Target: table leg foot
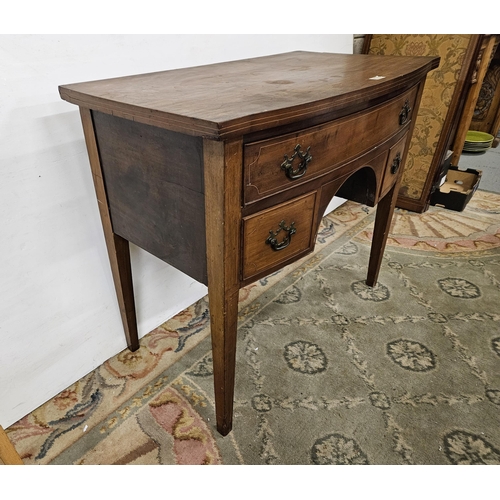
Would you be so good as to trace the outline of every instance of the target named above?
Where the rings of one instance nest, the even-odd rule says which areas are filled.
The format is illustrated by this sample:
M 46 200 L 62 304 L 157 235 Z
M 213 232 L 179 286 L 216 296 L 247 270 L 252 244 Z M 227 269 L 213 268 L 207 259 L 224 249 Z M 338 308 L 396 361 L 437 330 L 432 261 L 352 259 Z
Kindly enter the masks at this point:
M 211 328 L 213 363 L 216 422 L 218 432 L 224 436 L 231 432 L 233 419 L 233 404 L 235 380 L 236 347 L 238 309 L 238 293 L 236 292 L 224 298 L 222 308 L 215 305 L 210 305 L 211 315 Z M 211 294 L 209 287 L 209 302 Z
M 217 431 L 223 436 L 225 436 L 229 434 L 229 433 L 232 429 L 232 422 L 226 423 L 228 422 L 225 422 L 221 424 L 217 424 Z

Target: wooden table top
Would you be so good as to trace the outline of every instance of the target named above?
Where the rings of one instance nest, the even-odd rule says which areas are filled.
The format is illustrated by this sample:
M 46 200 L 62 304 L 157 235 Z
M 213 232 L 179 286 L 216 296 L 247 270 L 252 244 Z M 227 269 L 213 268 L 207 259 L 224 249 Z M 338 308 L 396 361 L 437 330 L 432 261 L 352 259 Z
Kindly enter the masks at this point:
M 59 86 L 60 95 L 63 99 L 80 106 L 189 134 L 218 139 L 252 132 L 323 114 L 327 114 L 374 100 L 389 93 L 405 89 L 438 64 L 440 58 L 339 54 L 296 51 L 288 53 L 180 69 Z

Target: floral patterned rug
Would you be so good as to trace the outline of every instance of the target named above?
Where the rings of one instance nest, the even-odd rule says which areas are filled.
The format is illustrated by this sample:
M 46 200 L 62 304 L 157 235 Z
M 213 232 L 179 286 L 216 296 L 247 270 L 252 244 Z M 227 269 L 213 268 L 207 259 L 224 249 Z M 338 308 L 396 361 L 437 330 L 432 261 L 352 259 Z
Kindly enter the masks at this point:
M 500 195 L 478 190 L 463 213 L 432 207 L 422 215 L 397 209 L 377 286 L 369 289 L 364 283 L 375 210 L 348 201 L 322 221 L 315 253 L 290 266 L 241 290 L 233 432 L 223 438 L 215 430 L 208 306 L 204 298 L 143 338 L 138 352 L 123 351 L 6 430 L 26 464 L 500 464 L 500 201 Z

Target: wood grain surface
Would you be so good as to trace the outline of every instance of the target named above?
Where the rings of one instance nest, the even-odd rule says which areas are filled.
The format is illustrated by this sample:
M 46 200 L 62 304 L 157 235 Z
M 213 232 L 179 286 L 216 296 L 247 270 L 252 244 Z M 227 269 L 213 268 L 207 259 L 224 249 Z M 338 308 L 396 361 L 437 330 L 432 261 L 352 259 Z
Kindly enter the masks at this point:
M 378 98 L 411 86 L 439 63 L 437 58 L 384 56 L 320 53 L 298 51 L 288 53 L 196 67 L 59 86 L 61 98 L 77 105 L 192 135 L 219 139 L 274 127 L 328 113 L 341 113 L 344 108 L 356 106 L 367 108 Z
M 245 145 L 244 156 L 245 202 L 250 203 L 289 187 L 306 182 L 318 175 L 329 171 L 370 150 L 395 133 L 409 123 L 400 124 L 399 115 L 406 102 L 413 109 L 417 90 L 416 86 L 409 91 L 386 103 L 368 111 L 356 113 L 345 118 L 307 129 L 307 130 Z M 312 159 L 308 164 L 306 172 L 300 179 L 289 180 L 280 166 L 284 159 L 284 155 L 291 157 L 296 145 L 300 145 L 303 151 L 309 150 Z M 406 120 L 411 120 L 411 112 Z

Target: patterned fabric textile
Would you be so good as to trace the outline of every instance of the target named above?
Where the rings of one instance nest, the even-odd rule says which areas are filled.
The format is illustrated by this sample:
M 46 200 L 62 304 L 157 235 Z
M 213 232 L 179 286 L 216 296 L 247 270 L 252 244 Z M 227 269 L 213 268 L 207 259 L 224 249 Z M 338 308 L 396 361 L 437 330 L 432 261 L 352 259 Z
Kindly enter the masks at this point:
M 465 53 L 470 39 L 470 35 L 443 34 L 411 35 L 388 35 L 374 34 L 372 38 L 369 53 L 381 55 L 424 56 L 440 56 L 440 66 L 428 74 L 416 123 L 407 159 L 400 192 L 401 196 L 416 199 L 420 199 L 430 166 L 457 82 Z
M 233 432 L 223 438 L 215 430 L 212 370 L 207 303 L 204 299 L 141 339 L 141 348 L 135 354 L 125 350 L 8 429 L 10 438 L 26 464 L 500 464 L 500 314 L 497 306 L 500 293 L 500 195 L 478 190 L 463 213 L 433 207 L 422 215 L 397 209 L 377 286 L 370 288 L 364 284 L 374 215 L 373 210 L 349 201 L 324 219 L 319 233 L 317 250 L 312 255 L 241 291 Z

